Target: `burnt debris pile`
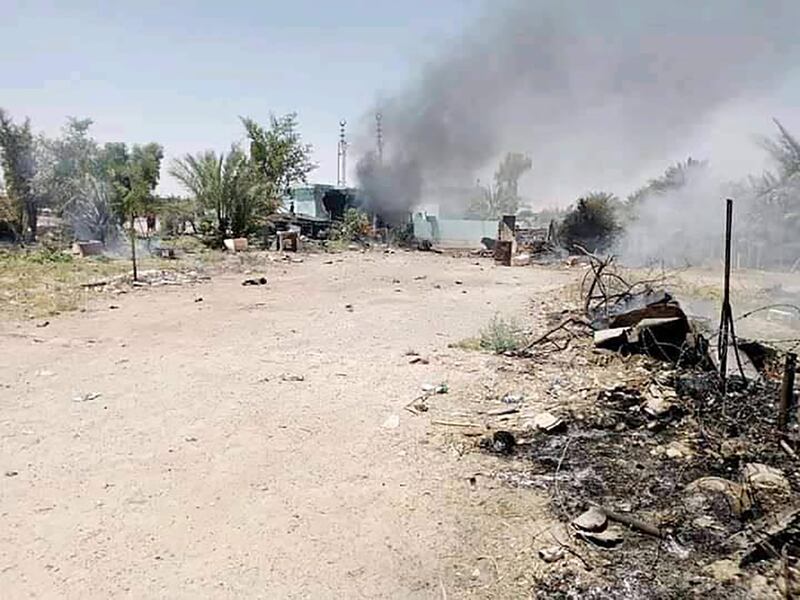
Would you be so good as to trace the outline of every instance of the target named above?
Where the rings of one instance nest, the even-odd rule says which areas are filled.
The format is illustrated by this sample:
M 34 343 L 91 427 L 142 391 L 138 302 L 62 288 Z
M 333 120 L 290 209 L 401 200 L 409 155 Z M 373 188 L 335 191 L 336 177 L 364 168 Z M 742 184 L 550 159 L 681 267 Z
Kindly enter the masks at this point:
M 613 260 L 589 256 L 581 310 L 561 315 L 554 327 L 528 345 L 521 354 L 536 363 L 567 350 L 596 364 L 615 364 L 625 371 L 624 380 L 595 388 L 559 413 L 560 429 L 520 429 L 514 444 L 505 444 L 503 451 L 515 468 L 498 476 L 510 484 L 547 491 L 551 512 L 563 525 L 560 536 L 567 552 L 544 549 L 540 555 L 550 557 L 538 591 L 548 597 L 622 598 L 743 597 L 795 597 L 800 591 L 797 557 L 800 546 L 800 446 L 793 379 L 795 358 L 759 342 L 720 338 L 719 333 L 689 317 L 671 294 L 657 288 L 655 281 L 629 282 L 614 269 Z M 720 364 L 720 343 L 730 347 L 728 366 Z M 482 445 L 488 453 L 496 450 L 490 445 Z

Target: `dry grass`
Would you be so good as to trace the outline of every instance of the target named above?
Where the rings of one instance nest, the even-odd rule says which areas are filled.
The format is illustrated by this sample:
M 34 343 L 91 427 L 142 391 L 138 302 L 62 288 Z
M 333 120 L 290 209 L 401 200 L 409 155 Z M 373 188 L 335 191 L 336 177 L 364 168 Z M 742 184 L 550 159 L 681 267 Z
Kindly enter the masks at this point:
M 93 258 L 75 258 L 66 254 L 44 250 L 34 251 L 0 251 L 0 318 L 11 319 L 39 318 L 81 308 L 92 298 L 96 297 L 103 292 L 82 287 L 86 283 L 131 272 L 130 260 L 101 257 Z M 139 263 L 141 269 L 156 268 L 168 269 L 175 268 L 175 261 L 171 262 L 148 258 Z

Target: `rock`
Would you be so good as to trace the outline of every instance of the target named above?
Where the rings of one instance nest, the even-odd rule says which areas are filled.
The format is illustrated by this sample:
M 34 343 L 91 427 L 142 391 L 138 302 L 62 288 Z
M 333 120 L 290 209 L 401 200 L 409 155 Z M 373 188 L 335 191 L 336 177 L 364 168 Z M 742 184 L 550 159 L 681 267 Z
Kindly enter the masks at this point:
M 578 536 L 598 546 L 605 548 L 612 548 L 618 546 L 624 540 L 622 530 L 619 526 L 613 525 L 608 527 L 604 530 L 599 532 L 581 531 L 578 532 Z
M 774 512 L 784 507 L 792 494 L 791 486 L 782 471 L 760 463 L 750 463 L 743 467 L 741 475 L 742 484 L 752 500 L 763 509 L 769 512 Z
M 742 574 L 737 561 L 731 560 L 719 560 L 710 564 L 706 569 L 713 578 L 718 581 L 723 583 L 732 581 L 736 579 Z
M 584 531 L 597 532 L 605 528 L 608 520 L 606 514 L 601 510 L 595 507 L 592 507 L 573 520 L 572 523 L 577 529 Z
M 644 412 L 649 416 L 653 418 L 660 418 L 666 416 L 670 411 L 672 407 L 672 404 L 660 396 L 655 396 L 650 398 L 644 403 L 643 408 Z
M 524 396 L 521 394 L 507 394 L 500 400 L 506 404 L 518 404 L 524 402 Z
M 531 264 L 531 258 L 530 254 L 519 254 L 511 257 L 511 266 L 527 266 Z
M 394 429 L 399 427 L 400 421 L 399 415 L 393 414 L 386 419 L 382 425 L 383 428 L 388 429 Z
M 691 494 L 707 496 L 719 496 L 723 498 L 734 515 L 739 516 L 744 512 L 750 509 L 751 505 L 750 499 L 744 488 L 737 483 L 718 477 L 703 477 L 692 482 L 686 486 L 685 490 Z
M 665 450 L 665 454 L 668 458 L 675 459 L 688 458 L 692 456 L 692 450 L 685 443 L 674 441 L 667 445 Z
M 533 419 L 532 424 L 536 429 L 547 432 L 554 432 L 564 426 L 564 421 L 561 419 L 548 412 L 537 413 Z
M 438 385 L 428 384 L 424 384 L 421 386 L 421 390 L 426 393 L 444 394 L 448 393 L 449 389 L 447 385 L 443 383 Z
M 285 382 L 303 382 L 306 378 L 302 375 L 292 374 L 283 374 L 280 379 Z
M 561 547 L 557 546 L 552 546 L 545 548 L 541 548 L 538 553 L 540 558 L 547 563 L 553 563 L 561 560 L 564 556 L 564 551 Z

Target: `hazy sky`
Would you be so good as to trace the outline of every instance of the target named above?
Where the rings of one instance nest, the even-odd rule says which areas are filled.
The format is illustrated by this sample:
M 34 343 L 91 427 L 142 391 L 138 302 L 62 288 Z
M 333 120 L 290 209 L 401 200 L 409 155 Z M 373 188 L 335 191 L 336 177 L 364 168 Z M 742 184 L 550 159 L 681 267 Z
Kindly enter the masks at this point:
M 2 80 L 0 104 L 16 118 L 31 117 L 35 129 L 55 135 L 68 115 L 93 118 L 95 136 L 99 141 L 160 142 L 168 158 L 209 148 L 223 150 L 242 137 L 239 114 L 266 121 L 270 113 L 298 112 L 304 138 L 314 145 L 320 168 L 313 175 L 314 180 L 335 182 L 338 123 L 342 117 L 355 123 L 373 103 L 378 94 L 394 91 L 410 79 L 420 64 L 479 14 L 480 0 L 405 0 L 399 3 L 376 0 L 263 0 L 259 2 L 188 0 L 120 2 L 74 0 L 57 2 L 0 0 L 0 76 Z M 178 192 L 176 184 L 163 176 L 161 191 Z
M 35 129 L 54 136 L 69 115 L 94 119 L 94 136 L 100 141 L 161 142 L 168 158 L 211 148 L 221 152 L 244 136 L 238 117 L 243 114 L 265 123 L 270 113 L 298 112 L 303 138 L 314 146 L 319 169 L 311 175 L 314 181 L 335 183 L 338 123 L 343 117 L 351 123 L 352 137 L 377 99 L 413 86 L 427 64 L 467 28 L 482 36 L 484 29 L 473 25 L 483 12 L 484 0 L 325 0 L 197 1 L 91 2 L 87 0 L 0 0 L 0 49 L 1 105 L 16 118 L 31 117 Z M 764 154 L 750 139 L 750 132 L 773 132 L 769 116 L 779 116 L 792 130 L 800 129 L 800 72 L 776 94 L 771 89 L 767 98 L 748 98 L 746 104 L 729 107 L 681 147 L 666 151 L 640 172 L 626 172 L 626 181 L 618 181 L 606 172 L 593 182 L 626 194 L 627 179 L 637 183 L 662 171 L 666 164 L 690 155 L 709 159 L 737 175 L 759 169 Z M 551 186 L 535 197 L 543 203 L 570 201 L 585 183 L 575 180 L 575 160 L 564 162 L 560 171 L 541 174 L 536 148 L 520 145 L 509 149 L 531 152 L 535 166 L 522 185 L 550 178 L 568 187 Z M 616 28 L 645 27 L 637 11 L 638 0 L 630 0 Z M 718 10 L 707 0 L 709 18 L 698 22 L 718 25 L 728 6 L 748 0 L 717 0 Z M 583 4 L 577 0 L 528 0 L 570 11 Z M 163 194 L 182 191 L 164 174 L 160 190 Z M 556 139 L 546 141 L 545 147 L 572 143 L 561 130 Z M 606 122 L 595 135 L 616 135 L 613 126 Z M 596 19 L 578 19 L 592 32 Z M 555 152 L 574 159 L 574 151 Z M 617 38 L 616 32 L 603 29 L 608 37 Z M 488 177 L 493 165 L 485 165 Z

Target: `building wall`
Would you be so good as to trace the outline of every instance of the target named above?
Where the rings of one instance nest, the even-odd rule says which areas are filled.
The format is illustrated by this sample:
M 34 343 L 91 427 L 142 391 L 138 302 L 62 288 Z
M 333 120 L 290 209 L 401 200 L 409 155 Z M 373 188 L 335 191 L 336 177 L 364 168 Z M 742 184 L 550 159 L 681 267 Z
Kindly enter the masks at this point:
M 476 247 L 484 237 L 495 239 L 497 235 L 498 223 L 494 220 L 489 221 L 458 219 L 439 219 L 435 217 L 427 217 L 415 215 L 414 222 L 414 235 L 419 239 L 425 239 L 437 242 L 452 244 L 463 244 Z

